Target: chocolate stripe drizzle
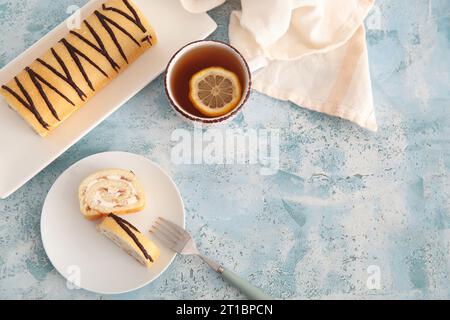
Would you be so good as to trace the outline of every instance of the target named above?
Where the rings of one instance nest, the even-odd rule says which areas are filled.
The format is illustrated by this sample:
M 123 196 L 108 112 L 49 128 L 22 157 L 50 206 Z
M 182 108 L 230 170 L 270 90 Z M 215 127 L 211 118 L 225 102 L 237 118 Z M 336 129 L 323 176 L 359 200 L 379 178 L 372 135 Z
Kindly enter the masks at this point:
M 141 42 L 145 42 L 147 41 L 151 46 L 152 44 L 152 36 L 150 35 L 148 35 L 144 37 L 141 41 Z
M 141 48 L 141 44 L 125 29 L 113 20 L 104 15 L 97 10 L 94 13 L 97 17 L 102 25 L 109 34 L 112 40 L 116 46 L 124 60 L 125 60 L 128 65 L 128 58 L 127 58 L 114 32 L 110 26 L 110 24 L 117 28 L 118 29 L 122 32 Z
M 53 55 L 62 69 L 65 75 L 62 74 L 53 67 L 46 62 L 39 58 L 39 59 L 36 60 L 56 75 L 61 79 L 67 83 L 76 91 L 80 98 L 80 99 L 84 101 L 87 97 L 85 93 L 79 88 L 73 80 L 73 79 L 67 67 L 64 62 L 57 53 L 55 49 L 51 47 L 51 51 Z
M 74 61 L 78 67 L 84 78 L 91 89 L 93 91 L 95 91 L 95 89 L 81 62 L 79 57 L 81 57 L 94 67 L 99 71 L 106 77 L 108 78 L 109 77 L 105 71 L 98 66 L 98 65 L 82 52 L 69 43 L 66 39 L 62 39 L 61 41 L 68 51 Z
M 3 84 L 2 88 L 8 92 L 12 95 L 31 112 L 42 126 L 44 129 L 48 130 L 49 126 L 48 123 L 45 122 L 40 114 L 37 110 L 35 106 L 33 101 L 28 93 L 24 88 L 20 81 L 16 76 L 14 79 L 17 85 L 27 101 L 26 101 L 13 90 L 7 86 Z
M 56 111 L 51 103 L 48 98 L 41 84 L 42 83 L 44 84 L 52 90 L 73 106 L 75 106 L 75 105 L 71 100 L 55 87 L 38 74 L 31 69 L 32 68 L 27 67 L 26 70 L 28 73 L 32 81 L 36 87 L 46 103 L 46 104 L 55 118 L 59 121 L 61 121 Z
M 102 10 L 113 12 L 122 16 L 137 26 L 144 34 L 144 38 L 140 42 L 129 32 L 110 17 L 106 16 L 97 10 L 94 13 L 103 27 L 107 32 L 123 58 L 128 65 L 128 59 L 114 32 L 112 27 L 117 29 L 133 41 L 137 46 L 141 47 L 141 43 L 148 41 L 153 46 L 151 35 L 145 35 L 147 30 L 143 24 L 139 15 L 128 0 L 121 0 L 129 11 L 129 13 L 117 8 L 107 6 L 103 4 Z M 45 121 L 37 109 L 33 99 L 16 76 L 14 79 L 21 93 L 17 92 L 5 85 L 1 87 L 32 113 L 44 129 L 49 130 L 49 124 Z M 95 89 L 81 61 L 82 58 L 106 77 L 109 77 L 107 73 L 89 57 L 65 39 L 59 40 L 67 50 L 91 90 L 95 92 Z M 51 51 L 63 72 L 59 71 L 53 66 L 41 59 L 37 59 L 37 61 L 74 89 L 82 101 L 87 100 L 87 95 L 75 82 L 67 66 L 53 47 Z M 71 105 L 76 106 L 71 100 L 43 77 L 27 66 L 26 70 L 32 82 L 42 97 L 54 117 L 59 121 L 59 117 L 54 107 L 50 101 L 44 90 L 43 84 L 55 92 Z M 117 72 L 121 69 L 117 62 L 112 58 L 98 34 L 85 19 L 84 23 L 95 40 L 96 44 L 77 32 L 72 30 L 70 33 L 91 47 L 102 55 L 111 65 L 113 69 Z
M 109 54 L 104 44 L 101 39 L 95 31 L 87 21 L 83 21 L 88 29 L 95 39 L 98 45 L 98 46 L 93 43 L 77 32 L 72 30 L 70 33 L 77 37 L 84 42 L 101 54 L 106 58 L 111 65 L 113 69 L 117 72 L 120 70 L 120 66 L 115 62 Z
M 137 228 L 126 220 L 124 219 L 122 219 L 122 223 L 123 222 L 127 225 L 132 229 L 136 231 L 137 232 L 141 233 Z
M 152 258 L 148 253 L 142 244 L 138 239 L 134 233 L 130 230 L 130 228 L 134 230 L 139 233 L 140 233 L 140 231 L 127 221 L 113 214 L 109 214 L 109 218 L 110 217 L 115 220 L 115 221 L 132 239 L 139 248 L 143 254 L 145 258 L 151 261 L 151 262 L 155 262 Z
M 143 33 L 146 33 L 147 31 L 144 25 L 143 25 L 139 16 L 132 6 L 129 2 L 128 0 L 123 0 L 123 2 L 126 6 L 133 16 L 133 17 L 121 10 L 113 7 L 107 7 L 106 4 L 103 4 L 102 9 L 106 11 L 112 11 L 117 13 L 123 16 L 135 24 L 140 28 Z

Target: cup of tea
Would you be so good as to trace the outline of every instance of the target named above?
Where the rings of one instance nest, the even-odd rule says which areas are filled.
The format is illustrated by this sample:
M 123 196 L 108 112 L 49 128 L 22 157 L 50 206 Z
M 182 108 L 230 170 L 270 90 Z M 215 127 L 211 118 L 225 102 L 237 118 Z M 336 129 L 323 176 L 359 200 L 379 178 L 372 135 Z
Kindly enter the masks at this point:
M 251 71 L 246 61 L 239 51 L 226 43 L 210 40 L 203 40 L 190 43 L 182 48 L 173 56 L 166 69 L 165 85 L 166 93 L 171 104 L 182 117 L 189 120 L 207 124 L 219 123 L 231 118 L 239 112 L 249 97 L 251 86 Z

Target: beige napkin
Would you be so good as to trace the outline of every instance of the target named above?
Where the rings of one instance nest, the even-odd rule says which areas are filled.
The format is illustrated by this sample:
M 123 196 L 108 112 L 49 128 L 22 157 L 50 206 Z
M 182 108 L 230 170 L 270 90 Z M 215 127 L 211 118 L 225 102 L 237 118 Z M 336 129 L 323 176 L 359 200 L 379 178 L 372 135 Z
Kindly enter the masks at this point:
M 243 53 L 254 71 L 253 88 L 274 98 L 287 100 L 306 108 L 352 121 L 369 130 L 376 131 L 377 127 L 374 110 L 364 26 L 363 22 L 375 0 L 242 0 L 242 11 L 233 12 L 230 19 L 230 43 Z M 183 0 L 184 4 L 188 2 L 199 5 L 206 0 Z M 215 0 L 205 1 L 211 4 Z M 198 13 L 201 7 L 196 7 Z

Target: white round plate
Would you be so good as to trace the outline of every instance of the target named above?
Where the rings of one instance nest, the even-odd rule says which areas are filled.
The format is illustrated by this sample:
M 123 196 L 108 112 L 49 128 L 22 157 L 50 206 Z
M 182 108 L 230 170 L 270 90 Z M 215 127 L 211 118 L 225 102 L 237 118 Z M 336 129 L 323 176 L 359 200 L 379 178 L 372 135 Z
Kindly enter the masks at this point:
M 41 235 L 45 251 L 55 268 L 67 279 L 84 289 L 101 294 L 116 294 L 128 292 L 142 287 L 159 277 L 171 263 L 175 256 L 174 252 L 164 247 L 156 241 L 161 251 L 161 256 L 150 269 L 144 267 L 96 230 L 97 222 L 87 221 L 80 212 L 78 201 L 78 188 L 83 179 L 92 173 L 106 168 L 120 168 L 133 170 L 146 191 L 147 203 L 146 209 L 138 213 L 122 216 L 151 238 L 149 230 L 157 217 L 161 216 L 184 227 L 184 207 L 179 191 L 170 177 L 158 166 L 144 157 L 124 152 L 105 152 L 88 157 L 78 162 L 65 171 L 56 181 L 50 190 L 44 204 L 41 219 Z

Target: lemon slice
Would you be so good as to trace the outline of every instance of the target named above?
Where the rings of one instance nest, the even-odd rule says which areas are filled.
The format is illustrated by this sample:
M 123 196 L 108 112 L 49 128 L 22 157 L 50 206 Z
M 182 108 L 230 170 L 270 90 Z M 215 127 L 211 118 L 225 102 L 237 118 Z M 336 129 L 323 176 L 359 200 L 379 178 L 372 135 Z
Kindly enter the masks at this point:
M 189 85 L 190 89 L 189 94 L 189 98 L 196 109 L 204 115 L 211 117 L 216 117 L 224 115 L 228 113 L 238 105 L 242 96 L 242 89 L 239 79 L 235 73 L 220 67 L 209 67 L 198 72 L 192 76 Z

